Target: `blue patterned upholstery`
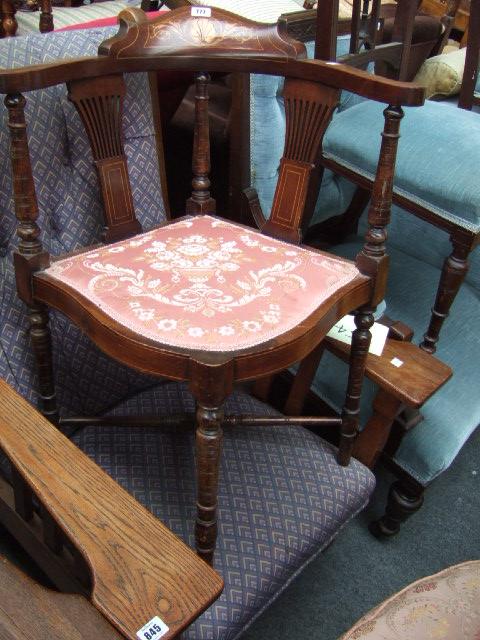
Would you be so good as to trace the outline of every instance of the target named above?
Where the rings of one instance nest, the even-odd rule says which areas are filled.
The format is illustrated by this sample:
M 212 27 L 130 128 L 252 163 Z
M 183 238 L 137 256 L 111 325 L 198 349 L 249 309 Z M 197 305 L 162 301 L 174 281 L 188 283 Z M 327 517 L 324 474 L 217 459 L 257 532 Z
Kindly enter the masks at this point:
M 436 355 L 453 369 L 454 374 L 451 380 L 428 401 L 421 410 L 424 420 L 405 436 L 395 458 L 399 465 L 425 486 L 450 466 L 459 451 L 480 422 L 480 402 L 476 390 L 479 381 L 478 364 L 480 357 L 480 251 L 478 246 L 471 255 L 471 268 L 453 304 L 450 316 L 445 322 Z M 447 234 L 395 206 L 392 211 L 392 221 L 389 227 L 388 251 L 391 257 L 387 293 L 387 312 L 390 317 L 401 319 L 415 330 L 416 340 L 420 340 L 427 327 L 443 260 L 449 254 L 451 249 Z M 314 386 L 317 392 L 337 406 L 341 406 L 343 390 L 335 381 L 344 379 L 345 365 L 330 354 L 326 354 L 315 380 Z M 362 424 L 368 419 L 376 387 L 368 380 L 362 399 Z M 357 253 L 360 246 L 360 240 L 336 247 L 338 254 L 351 257 Z
M 27 94 L 26 116 L 29 127 L 30 151 L 40 211 L 39 222 L 42 241 L 46 249 L 55 255 L 98 240 L 102 228 L 99 189 L 87 139 L 77 113 L 66 97 L 66 88 L 58 86 Z M 127 394 L 144 387 L 146 379 L 120 366 L 104 356 L 60 314 L 52 313 L 51 325 L 55 348 L 56 385 L 61 409 L 64 413 L 81 412 L 95 412 L 106 408 Z M 0 252 L 1 278 L 0 337 L 0 375 L 32 402 L 36 404 L 36 389 L 33 359 L 28 338 L 25 310 L 16 293 L 11 254 L 16 243 L 8 135 L 6 125 L 6 108 L 0 104 L 0 146 L 4 150 L 0 157 Z M 137 215 L 146 230 L 164 219 L 164 208 L 160 186 L 152 118 L 148 100 L 148 85 L 146 76 L 134 75 L 129 78 L 124 114 L 125 130 L 125 144 Z M 100 42 L 117 31 L 115 27 L 4 39 L 0 41 L 0 67 L 16 67 L 81 55 L 94 55 Z
M 226 429 L 220 486 L 219 537 L 215 562 L 226 583 L 223 595 L 185 634 L 186 638 L 225 640 L 237 637 L 280 593 L 297 572 L 330 542 L 342 526 L 365 505 L 374 487 L 374 476 L 362 465 L 354 460 L 346 469 L 337 465 L 334 448 L 302 428 L 260 428 Z M 98 186 L 86 137 L 74 108 L 67 100 L 64 89 L 56 87 L 27 95 L 32 161 L 40 208 L 39 223 L 45 248 L 55 255 L 98 239 L 101 230 Z M 80 447 L 189 544 L 193 544 L 195 505 L 195 464 L 193 452 L 193 433 L 160 427 L 156 429 L 85 428 L 74 436 Z M 97 413 L 113 408 L 113 413 L 166 415 L 194 409 L 192 398 L 181 385 L 156 381 L 135 373 L 104 356 L 62 316 L 51 313 L 57 390 L 62 413 Z M 25 308 L 17 299 L 11 256 L 16 243 L 10 168 L 6 151 L 0 156 L 2 181 L 0 185 L 0 302 L 0 375 L 32 402 L 36 402 L 34 364 L 28 338 Z M 126 129 L 125 141 L 136 212 L 146 230 L 164 218 L 151 114 L 148 106 L 146 78 L 140 74 L 129 79 L 124 118 Z M 5 40 L 0 42 L 0 66 L 18 66 L 60 57 L 94 54 L 98 43 L 113 33 L 114 29 L 97 29 Z M 274 414 L 270 408 L 241 393 L 228 400 L 227 411 L 235 413 Z M 3 106 L 0 142 L 3 150 L 9 148 Z
M 401 139 L 397 159 L 395 183 L 395 192 L 434 211 L 438 216 L 475 232 L 480 231 L 480 184 L 466 168 L 479 166 L 480 160 L 480 120 L 477 114 L 460 109 L 452 110 L 452 105 L 428 100 L 421 109 L 406 108 L 401 127 Z M 355 172 L 373 179 L 380 146 L 380 136 L 371 137 L 384 105 L 366 100 L 344 113 L 337 114 L 327 132 L 324 141 L 324 157 L 351 169 Z
M 105 2 L 94 2 L 88 5 L 83 5 L 76 7 L 53 7 L 52 11 L 54 27 L 56 30 L 64 28 L 69 26 L 82 24 L 91 21 L 117 16 L 120 11 L 129 6 L 136 5 L 140 5 L 140 0 L 108 0 Z M 18 25 L 17 36 L 22 36 L 31 33 L 38 33 L 40 12 L 18 11 L 16 15 Z
M 237 637 L 279 594 L 302 567 L 326 546 L 346 522 L 365 505 L 374 486 L 374 478 L 370 471 L 356 461 L 345 467 L 340 467 L 335 460 L 335 449 L 305 429 L 296 427 L 225 428 L 219 491 L 219 532 L 214 565 L 224 579 L 225 587 L 221 597 L 181 636 L 189 640 L 229 640 Z M 88 427 L 73 438 L 84 451 L 188 544 L 192 545 L 195 514 L 195 471 L 193 430 L 179 432 L 177 427 L 163 428 L 160 420 L 156 429 Z M 181 384 L 167 383 L 157 389 L 148 391 L 120 403 L 111 413 L 121 415 L 143 413 L 165 415 L 194 410 L 193 398 Z M 225 409 L 227 414 L 276 415 L 271 408 L 245 394 L 237 393 L 228 399 Z

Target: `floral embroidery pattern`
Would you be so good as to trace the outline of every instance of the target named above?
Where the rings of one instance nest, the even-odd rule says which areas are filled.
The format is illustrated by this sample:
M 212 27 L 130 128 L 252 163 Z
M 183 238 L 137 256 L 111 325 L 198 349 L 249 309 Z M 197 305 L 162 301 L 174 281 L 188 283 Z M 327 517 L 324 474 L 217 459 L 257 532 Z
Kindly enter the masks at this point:
M 340 640 L 414 640 L 429 638 L 439 640 L 480 640 L 480 561 L 476 560 L 449 567 L 433 576 L 419 580 L 388 599 L 363 617 L 352 629 L 342 636 Z
M 244 348 L 262 342 L 291 329 L 316 309 L 323 300 L 335 290 L 345 285 L 359 273 L 354 266 L 344 261 L 267 237 L 261 234 L 209 216 L 200 216 L 168 225 L 140 236 L 53 263 L 46 273 L 81 292 L 117 321 L 145 336 L 170 345 L 216 350 L 230 350 Z

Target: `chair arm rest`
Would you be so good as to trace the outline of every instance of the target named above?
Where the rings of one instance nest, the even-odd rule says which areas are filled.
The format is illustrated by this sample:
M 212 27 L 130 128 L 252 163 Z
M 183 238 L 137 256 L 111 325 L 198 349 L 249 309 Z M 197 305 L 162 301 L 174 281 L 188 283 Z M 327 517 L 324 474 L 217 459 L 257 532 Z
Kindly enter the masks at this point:
M 91 601 L 107 620 L 127 638 L 137 640 L 137 632 L 155 616 L 159 616 L 170 628 L 162 638 L 173 638 L 219 596 L 223 587 L 222 579 L 187 546 L 85 455 L 4 382 L 0 379 L 0 446 L 24 480 L 86 561 L 90 568 L 92 579 Z
M 419 408 L 442 386 L 452 377 L 452 371 L 449 366 L 411 342 L 403 342 L 395 339 L 387 338 L 381 357 L 369 353 L 367 357 L 365 374 L 382 389 L 412 408 Z M 330 351 L 345 361 L 349 360 L 351 346 L 328 337 L 324 343 Z M 395 359 L 403 363 L 398 367 L 391 362 Z

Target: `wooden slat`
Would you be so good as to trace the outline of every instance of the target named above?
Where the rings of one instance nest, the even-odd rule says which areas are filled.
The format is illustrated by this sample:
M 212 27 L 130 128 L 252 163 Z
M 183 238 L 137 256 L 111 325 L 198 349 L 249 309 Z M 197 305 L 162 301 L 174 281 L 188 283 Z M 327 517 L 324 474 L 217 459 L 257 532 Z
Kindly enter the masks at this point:
M 413 407 L 420 407 L 453 375 L 450 367 L 410 342 L 387 339 L 382 356 L 377 356 L 370 353 L 367 358 L 366 375 L 382 388 L 406 404 Z M 328 337 L 326 341 L 327 348 L 342 359 L 347 360 L 349 355 L 350 346 Z M 398 368 L 391 361 L 396 358 L 404 363 Z
M 80 451 L 4 382 L 0 380 L 0 446 L 37 496 L 91 567 L 93 586 L 91 600 L 97 608 L 126 638 L 137 640 L 136 632 L 155 616 L 159 616 L 169 627 L 169 632 L 162 638 L 172 638 L 188 625 L 221 593 L 223 583 L 220 577 L 189 548 Z
M 0 555 L 0 639 L 5 640 L 24 640 L 32 636 L 39 640 L 109 640 L 121 640 L 121 636 L 84 597 L 76 594 L 63 594 L 43 587 L 27 576 Z

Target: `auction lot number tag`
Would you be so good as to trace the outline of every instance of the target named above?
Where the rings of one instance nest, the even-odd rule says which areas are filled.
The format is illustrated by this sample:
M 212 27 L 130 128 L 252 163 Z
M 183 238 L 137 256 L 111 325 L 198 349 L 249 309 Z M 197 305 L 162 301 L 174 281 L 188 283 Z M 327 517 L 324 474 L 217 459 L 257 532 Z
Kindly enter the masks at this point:
M 139 640 L 156 640 L 162 637 L 169 631 L 169 627 L 157 616 L 155 616 L 138 631 L 136 635 Z
M 192 7 L 191 8 L 191 16 L 196 17 L 211 17 L 211 8 L 209 7 L 194 6 Z

